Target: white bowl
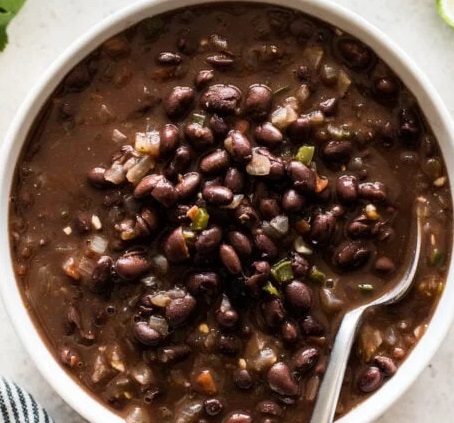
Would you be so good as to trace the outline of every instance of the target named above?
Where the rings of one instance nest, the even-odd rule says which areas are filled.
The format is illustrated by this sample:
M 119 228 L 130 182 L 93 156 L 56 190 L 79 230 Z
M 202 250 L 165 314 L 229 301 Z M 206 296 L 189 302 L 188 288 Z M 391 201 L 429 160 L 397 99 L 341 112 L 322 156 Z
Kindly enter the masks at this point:
M 217 2 L 220 0 L 142 0 L 104 20 L 76 42 L 51 66 L 41 80 L 34 88 L 18 112 L 9 129 L 0 154 L 0 198 L 9 199 L 16 162 L 31 126 L 42 107 L 64 76 L 83 58 L 105 40 L 145 18 L 177 8 L 202 3 Z M 425 76 L 405 53 L 386 36 L 363 19 L 330 1 L 324 0 L 259 0 L 263 2 L 294 8 L 325 21 L 350 33 L 369 45 L 397 74 L 416 97 L 441 146 L 450 180 L 454 182 L 454 126 L 442 101 Z M 2 262 L 3 277 L 0 286 L 2 297 L 13 324 L 38 369 L 50 384 L 71 407 L 92 423 L 125 423 L 122 419 L 100 403 L 67 374 L 47 348 L 32 320 L 23 301 L 16 282 L 12 266 L 10 243 L 8 235 L 8 214 L 9 202 L 3 201 L 0 210 L 0 255 Z M 441 299 L 425 334 L 394 377 L 368 399 L 337 422 L 341 423 L 367 423 L 377 418 L 400 397 L 419 375 L 432 357 L 448 330 L 454 317 L 454 284 L 452 259 L 447 283 Z

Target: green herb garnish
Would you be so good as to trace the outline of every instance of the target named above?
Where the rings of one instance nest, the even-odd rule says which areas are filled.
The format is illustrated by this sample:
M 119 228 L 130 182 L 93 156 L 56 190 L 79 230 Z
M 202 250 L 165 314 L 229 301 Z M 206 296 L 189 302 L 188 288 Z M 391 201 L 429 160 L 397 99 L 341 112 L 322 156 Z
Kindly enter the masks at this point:
M 309 166 L 312 161 L 314 156 L 315 148 L 314 146 L 302 145 L 304 146 L 299 147 L 298 151 L 295 156 L 295 159 L 299 161 L 308 166 Z
M 367 283 L 365 284 L 358 284 L 358 286 L 357 287 L 360 292 L 365 293 L 370 293 L 374 291 L 374 286 L 371 284 L 367 284 Z
M 271 272 L 273 276 L 278 283 L 283 283 L 291 281 L 293 278 L 293 274 L 291 262 L 288 260 L 282 260 L 274 265 L 271 270 Z
M 326 275 L 316 266 L 312 266 L 309 272 L 309 279 L 313 282 L 322 285 L 326 282 Z
M 191 229 L 195 231 L 201 231 L 205 229 L 206 229 L 209 219 L 209 215 L 206 209 L 204 208 L 198 208 L 197 214 L 196 215 L 192 221 L 191 225 Z
M 276 287 L 269 281 L 268 281 L 262 289 L 267 292 L 271 295 L 275 296 L 280 297 L 280 294 Z
M 199 124 L 199 125 L 203 126 L 205 125 L 206 117 L 205 115 L 197 113 L 194 113 L 193 116 L 193 123 Z
M 0 0 L 0 51 L 3 51 L 8 41 L 8 36 L 6 30 L 8 25 L 11 21 L 17 14 L 25 2 L 25 0 Z

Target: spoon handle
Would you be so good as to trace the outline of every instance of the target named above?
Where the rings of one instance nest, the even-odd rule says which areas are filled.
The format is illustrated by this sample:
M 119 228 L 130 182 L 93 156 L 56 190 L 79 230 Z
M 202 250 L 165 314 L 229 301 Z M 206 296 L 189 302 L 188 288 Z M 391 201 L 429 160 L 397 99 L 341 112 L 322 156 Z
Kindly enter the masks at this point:
M 347 363 L 352 347 L 360 320 L 366 307 L 360 307 L 349 312 L 344 316 L 335 339 L 333 349 L 330 356 L 329 362 L 318 393 L 316 402 L 310 423 L 332 423 L 336 408 L 344 376 Z

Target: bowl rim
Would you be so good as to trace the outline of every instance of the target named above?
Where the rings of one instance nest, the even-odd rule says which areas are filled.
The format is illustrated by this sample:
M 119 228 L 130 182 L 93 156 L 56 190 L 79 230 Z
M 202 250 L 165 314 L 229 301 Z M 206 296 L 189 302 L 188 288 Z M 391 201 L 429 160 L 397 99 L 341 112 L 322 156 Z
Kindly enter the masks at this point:
M 0 284 L 0 292 L 8 315 L 23 344 L 40 372 L 60 397 L 83 417 L 93 423 L 125 423 L 123 419 L 96 400 L 87 389 L 79 385 L 58 363 L 42 338 L 28 311 L 28 306 L 23 300 L 13 271 L 8 226 L 8 218 L 11 201 L 10 194 L 16 162 L 26 137 L 39 111 L 67 72 L 105 40 L 145 18 L 176 9 L 198 4 L 236 2 L 232 0 L 140 0 L 105 18 L 70 45 L 67 50 L 54 61 L 31 90 L 19 109 L 9 127 L 1 149 L 0 162 L 0 198 L 7 198 L 0 209 L 0 250 L 4 272 L 4 283 Z M 405 52 L 390 38 L 357 14 L 329 0 L 246 0 L 253 3 L 266 3 L 296 9 L 329 23 L 355 36 L 372 48 L 397 74 L 416 97 L 441 147 L 450 181 L 454 182 L 454 125 L 442 100 L 425 75 Z M 454 320 L 454 309 L 449 305 L 454 302 L 453 255 L 451 255 L 446 286 L 428 326 L 426 333 L 400 367 L 398 373 L 377 392 L 337 421 L 341 423 L 368 423 L 376 419 L 404 393 L 424 369 L 438 348 Z M 450 186 L 453 198 L 453 185 Z

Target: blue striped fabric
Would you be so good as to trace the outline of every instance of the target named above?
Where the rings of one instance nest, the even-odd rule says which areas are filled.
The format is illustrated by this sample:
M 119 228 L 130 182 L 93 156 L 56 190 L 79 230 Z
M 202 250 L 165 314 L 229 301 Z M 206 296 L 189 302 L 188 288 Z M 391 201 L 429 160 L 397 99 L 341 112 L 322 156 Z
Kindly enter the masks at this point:
M 39 406 L 32 396 L 14 383 L 4 377 L 0 377 L 0 423 L 54 423 L 54 422 L 43 408 Z

